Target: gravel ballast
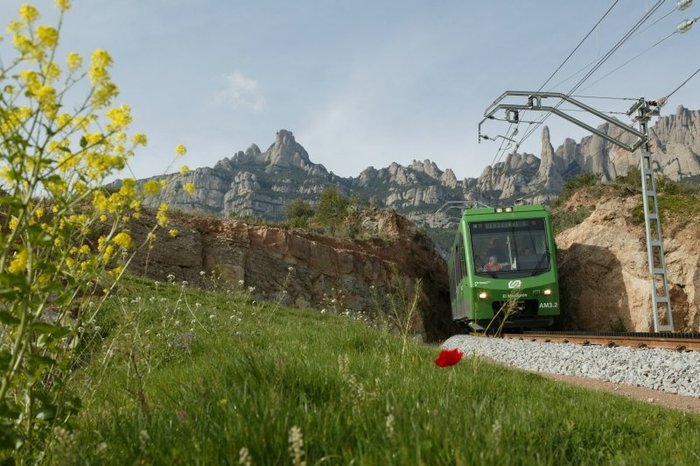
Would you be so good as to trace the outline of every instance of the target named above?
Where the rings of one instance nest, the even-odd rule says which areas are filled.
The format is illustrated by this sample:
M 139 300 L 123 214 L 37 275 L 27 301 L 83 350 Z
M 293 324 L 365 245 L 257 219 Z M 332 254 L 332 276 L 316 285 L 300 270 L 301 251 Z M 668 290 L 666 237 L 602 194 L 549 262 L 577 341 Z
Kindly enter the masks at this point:
M 665 349 L 643 348 L 584 346 L 567 343 L 550 343 L 471 336 L 467 335 L 456 335 L 445 341 L 441 346 L 448 349 L 459 348 L 466 356 L 473 355 L 489 358 L 504 364 L 530 371 L 594 378 L 614 383 L 644 387 L 682 395 L 700 398 L 700 352 L 679 352 Z

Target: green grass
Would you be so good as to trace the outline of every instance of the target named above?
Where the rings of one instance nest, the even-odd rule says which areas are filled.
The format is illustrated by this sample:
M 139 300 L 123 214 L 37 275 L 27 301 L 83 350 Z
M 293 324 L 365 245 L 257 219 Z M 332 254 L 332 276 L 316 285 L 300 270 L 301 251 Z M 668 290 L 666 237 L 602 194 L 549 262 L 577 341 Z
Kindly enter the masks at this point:
M 98 327 L 85 330 L 95 337 L 84 349 L 84 362 L 70 386 L 83 397 L 83 409 L 71 432 L 59 432 L 46 452 L 49 464 L 239 464 L 240 449 L 246 448 L 253 465 L 291 464 L 289 433 L 293 426 L 301 428 L 305 464 L 407 465 L 478 464 L 697 464 L 700 460 L 700 418 L 602 393 L 592 392 L 553 382 L 538 375 L 513 371 L 469 356 L 451 368 L 439 368 L 433 364 L 439 348 L 412 343 L 404 353 L 401 338 L 373 329 L 347 316 L 321 314 L 317 311 L 288 309 L 254 302 L 246 290 L 206 292 L 175 283 L 155 285 L 147 280 L 129 278 L 101 315 Z M 191 331 L 191 341 L 180 338 Z

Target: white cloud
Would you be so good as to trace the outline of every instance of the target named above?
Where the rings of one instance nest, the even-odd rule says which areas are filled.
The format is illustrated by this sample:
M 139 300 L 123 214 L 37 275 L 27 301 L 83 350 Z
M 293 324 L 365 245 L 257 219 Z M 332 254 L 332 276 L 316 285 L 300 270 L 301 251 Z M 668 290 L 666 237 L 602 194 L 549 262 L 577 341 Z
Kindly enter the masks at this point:
M 265 101 L 260 91 L 257 81 L 245 76 L 240 71 L 236 70 L 231 73 L 223 77 L 225 82 L 224 87 L 217 95 L 217 102 L 222 103 L 231 104 L 236 108 L 249 108 L 255 111 L 261 111 L 264 106 Z

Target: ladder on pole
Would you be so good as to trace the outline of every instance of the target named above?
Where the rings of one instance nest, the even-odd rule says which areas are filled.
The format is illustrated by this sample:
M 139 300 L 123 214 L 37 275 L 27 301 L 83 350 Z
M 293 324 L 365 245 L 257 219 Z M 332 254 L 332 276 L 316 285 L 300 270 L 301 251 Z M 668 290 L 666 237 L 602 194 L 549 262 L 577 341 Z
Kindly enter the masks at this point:
M 653 312 L 653 326 L 655 332 L 674 332 L 671 306 L 664 254 L 662 233 L 658 205 L 658 200 L 655 183 L 655 178 L 648 141 L 642 145 L 640 152 L 640 167 L 642 182 L 642 190 L 648 260 Z M 638 119 L 642 131 L 646 136 L 648 132 L 647 123 L 652 112 L 647 101 L 639 108 Z

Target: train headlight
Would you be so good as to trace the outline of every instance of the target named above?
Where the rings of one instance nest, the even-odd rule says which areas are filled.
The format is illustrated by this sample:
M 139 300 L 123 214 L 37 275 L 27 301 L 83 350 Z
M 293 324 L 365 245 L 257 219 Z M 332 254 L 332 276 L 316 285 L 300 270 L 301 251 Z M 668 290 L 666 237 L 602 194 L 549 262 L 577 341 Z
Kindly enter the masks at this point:
M 488 295 L 485 291 L 481 291 L 483 292 L 480 292 L 478 296 L 479 296 L 480 299 L 486 299 Z
M 543 292 L 544 295 L 550 295 L 552 294 L 552 290 L 550 289 L 545 289 Z

